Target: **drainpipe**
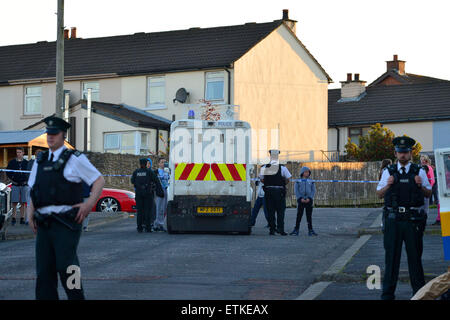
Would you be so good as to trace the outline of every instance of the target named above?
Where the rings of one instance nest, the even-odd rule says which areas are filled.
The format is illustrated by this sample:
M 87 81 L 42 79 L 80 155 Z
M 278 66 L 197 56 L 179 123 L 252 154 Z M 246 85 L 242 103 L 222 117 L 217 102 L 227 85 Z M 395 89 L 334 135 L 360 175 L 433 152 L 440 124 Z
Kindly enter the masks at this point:
M 65 93 L 65 97 L 64 112 L 64 120 L 67 122 L 69 122 L 69 94 L 67 93 Z
M 91 113 L 92 93 L 92 89 L 90 88 L 88 89 L 87 100 L 87 151 L 90 152 L 91 150 Z
M 230 99 L 231 95 L 231 74 L 230 72 L 226 67 L 225 70 L 228 74 L 228 92 L 227 97 L 228 95 L 227 100 L 229 101 L 226 103 L 231 104 L 231 97 Z
M 340 149 L 340 132 L 339 127 L 336 126 L 334 127 L 337 131 L 337 147 L 338 157 L 339 159 Z

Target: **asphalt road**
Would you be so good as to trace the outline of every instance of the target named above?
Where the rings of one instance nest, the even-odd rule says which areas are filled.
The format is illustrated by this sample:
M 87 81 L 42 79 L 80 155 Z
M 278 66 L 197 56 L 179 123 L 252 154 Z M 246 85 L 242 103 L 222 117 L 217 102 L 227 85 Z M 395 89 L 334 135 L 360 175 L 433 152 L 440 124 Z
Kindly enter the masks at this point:
M 306 216 L 301 223 L 300 236 L 269 236 L 262 211 L 251 235 L 180 234 L 172 235 L 165 233 L 136 233 L 135 219 L 131 218 L 93 229 L 82 236 L 78 250 L 81 266 L 82 279 L 87 299 L 277 299 L 295 299 L 349 247 L 357 240 L 357 228 L 370 226 L 379 211 L 375 209 L 355 209 L 315 208 L 313 215 L 313 226 L 319 237 L 307 237 Z M 34 299 L 35 273 L 34 239 L 0 242 L 0 299 Z M 295 222 L 295 209 L 287 209 L 285 223 L 287 232 L 291 232 Z M 65 299 L 65 292 L 59 286 L 60 298 Z

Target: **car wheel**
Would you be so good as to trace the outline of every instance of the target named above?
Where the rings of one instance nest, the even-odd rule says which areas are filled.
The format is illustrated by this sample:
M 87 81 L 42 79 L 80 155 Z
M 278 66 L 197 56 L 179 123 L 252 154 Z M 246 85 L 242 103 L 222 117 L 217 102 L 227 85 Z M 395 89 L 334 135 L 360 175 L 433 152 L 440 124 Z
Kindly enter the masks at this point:
M 110 197 L 107 197 L 100 200 L 97 205 L 97 211 L 99 211 L 103 213 L 115 213 L 120 211 L 120 205 L 118 201 L 114 198 Z

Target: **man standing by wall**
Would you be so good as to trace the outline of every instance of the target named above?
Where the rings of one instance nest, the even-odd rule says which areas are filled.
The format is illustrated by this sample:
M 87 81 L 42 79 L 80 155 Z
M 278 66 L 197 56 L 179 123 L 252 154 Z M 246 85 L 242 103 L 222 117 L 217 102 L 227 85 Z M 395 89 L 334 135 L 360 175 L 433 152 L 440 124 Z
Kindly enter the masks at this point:
M 11 222 L 11 225 L 15 225 L 16 221 L 16 207 L 19 202 L 21 204 L 20 211 L 20 224 L 25 224 L 24 216 L 28 195 L 28 188 L 27 186 L 28 174 L 24 173 L 14 172 L 7 172 L 7 175 L 12 182 L 12 186 L 11 199 L 13 210 L 13 214 Z M 24 159 L 24 149 L 21 147 L 17 147 L 16 152 L 17 158 L 11 160 L 8 164 L 7 169 L 11 170 L 26 171 L 28 167 L 28 161 Z
M 159 181 L 155 173 L 150 169 L 146 167 L 147 159 L 143 158 L 140 161 L 140 167 L 134 171 L 131 178 L 131 182 L 135 188 L 135 197 L 137 209 L 137 231 L 141 233 L 145 230 L 147 233 L 152 231 L 150 220 L 151 207 L 154 200 L 154 192 L 152 189 L 152 184 L 156 185 L 156 194 L 160 197 L 164 194 Z

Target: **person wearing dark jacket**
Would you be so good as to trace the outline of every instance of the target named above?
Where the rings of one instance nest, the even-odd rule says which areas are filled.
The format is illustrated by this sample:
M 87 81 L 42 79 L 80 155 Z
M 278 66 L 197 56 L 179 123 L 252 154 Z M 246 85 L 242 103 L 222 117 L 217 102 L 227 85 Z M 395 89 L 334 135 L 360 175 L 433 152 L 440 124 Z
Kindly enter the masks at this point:
M 35 152 L 35 159 L 32 159 L 28 160 L 27 171 L 28 171 L 32 172 L 31 171 L 36 158 L 37 159 L 40 153 L 44 151 L 41 149 L 37 149 Z M 30 191 L 31 193 L 31 187 L 30 189 L 27 183 L 27 199 L 26 197 L 27 202 L 27 206 L 28 206 L 31 200 Z M 26 215 L 26 219 L 25 224 L 28 225 L 28 218 Z
M 25 218 L 24 220 L 26 204 L 28 199 L 28 189 L 27 182 L 29 174 L 25 173 L 15 172 L 7 172 L 7 176 L 12 182 L 11 199 L 13 210 L 11 225 L 15 225 L 16 221 L 16 207 L 19 202 L 21 204 L 20 211 L 20 224 L 25 224 Z M 17 147 L 16 152 L 17 158 L 11 160 L 8 164 L 7 169 L 12 170 L 22 171 L 26 171 L 28 167 L 28 161 L 24 159 L 24 149 L 21 147 Z
M 297 215 L 296 224 L 293 231 L 289 234 L 298 236 L 299 232 L 299 228 L 303 213 L 306 209 L 306 214 L 309 232 L 308 233 L 309 236 L 317 236 L 312 226 L 312 221 L 313 201 L 316 191 L 314 182 L 310 178 L 311 172 L 308 167 L 302 167 L 300 173 L 300 181 L 296 181 L 294 188 L 297 199 L 298 204 L 297 209 Z
M 154 172 L 147 168 L 147 159 L 144 158 L 140 160 L 140 168 L 134 171 L 131 178 L 131 182 L 135 188 L 135 197 L 137 209 L 137 230 L 139 233 L 143 232 L 145 225 L 145 232 L 152 232 L 150 217 L 152 203 L 154 202 L 153 193 L 151 186 L 153 182 L 156 188 L 156 195 L 160 197 L 164 197 L 164 192 L 158 178 Z

